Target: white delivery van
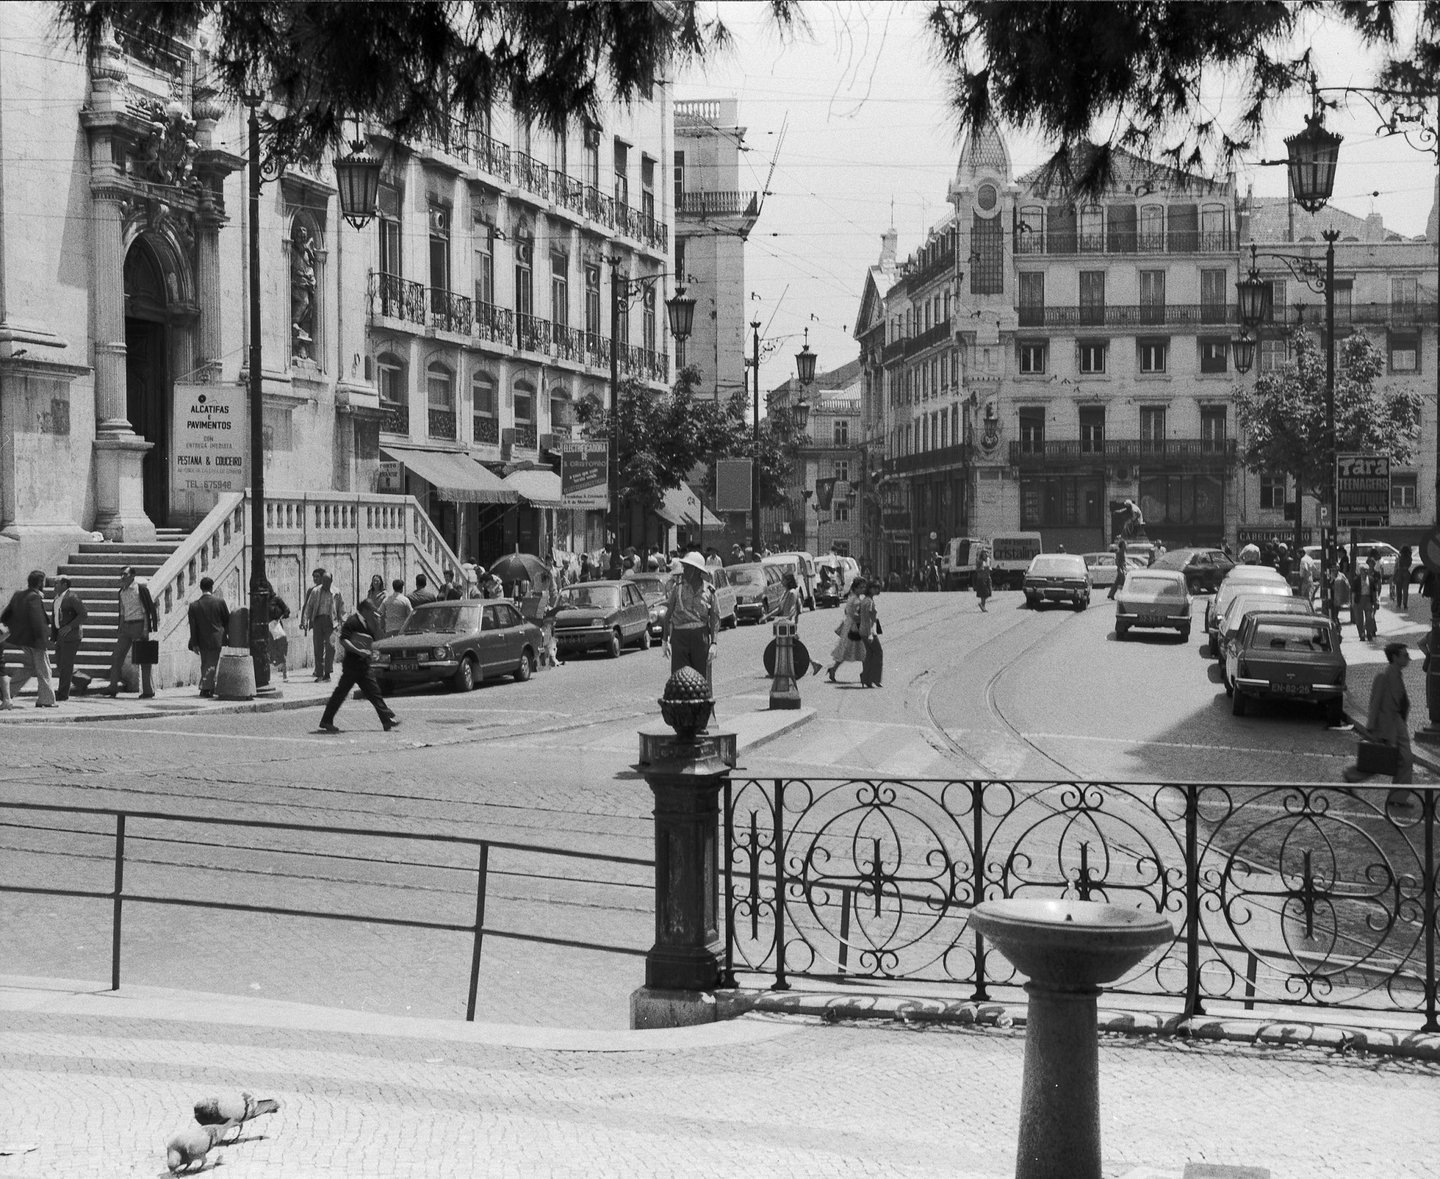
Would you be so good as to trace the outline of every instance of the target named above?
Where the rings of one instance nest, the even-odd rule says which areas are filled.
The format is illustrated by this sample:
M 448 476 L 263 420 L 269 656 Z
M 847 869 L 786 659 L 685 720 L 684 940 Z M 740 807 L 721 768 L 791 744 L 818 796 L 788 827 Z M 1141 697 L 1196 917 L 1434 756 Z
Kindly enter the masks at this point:
M 763 564 L 778 567 L 782 572 L 790 572 L 795 575 L 798 589 L 804 605 L 813 611 L 816 606 L 814 592 L 816 576 L 815 557 L 807 551 L 788 551 L 763 557 Z
M 944 588 L 951 590 L 968 590 L 973 584 L 973 574 L 980 555 L 987 547 L 983 539 L 976 537 L 955 537 L 947 542 L 942 564 L 942 573 L 944 580 Z
M 1036 532 L 997 533 L 989 542 L 992 572 L 992 582 L 995 588 L 1022 588 L 1025 575 L 1033 558 L 1044 551 L 1040 533 Z

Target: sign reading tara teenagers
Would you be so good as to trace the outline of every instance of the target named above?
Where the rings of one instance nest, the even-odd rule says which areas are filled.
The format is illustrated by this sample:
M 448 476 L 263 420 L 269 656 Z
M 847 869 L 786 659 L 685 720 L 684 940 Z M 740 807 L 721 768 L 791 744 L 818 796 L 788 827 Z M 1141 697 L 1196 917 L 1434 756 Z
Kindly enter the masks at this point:
M 608 486 L 608 444 L 604 442 L 566 441 L 561 444 L 561 479 L 562 499 L 568 509 L 594 509 L 609 510 Z
M 174 409 L 172 446 L 172 486 L 179 492 L 242 492 L 246 486 L 246 453 L 248 438 L 245 390 L 239 386 L 178 384 L 174 386 Z
M 1387 527 L 1390 523 L 1390 466 L 1388 457 L 1349 453 L 1336 454 L 1337 524 L 1340 528 Z

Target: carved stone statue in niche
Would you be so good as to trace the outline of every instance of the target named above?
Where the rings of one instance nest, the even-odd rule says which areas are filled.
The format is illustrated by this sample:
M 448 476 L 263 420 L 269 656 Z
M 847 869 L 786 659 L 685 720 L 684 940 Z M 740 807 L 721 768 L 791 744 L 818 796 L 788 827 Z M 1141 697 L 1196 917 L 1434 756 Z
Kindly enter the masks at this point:
M 316 288 L 316 275 L 315 271 L 316 251 L 313 234 L 303 222 L 297 221 L 292 236 L 290 261 L 291 279 L 292 359 L 314 361 Z

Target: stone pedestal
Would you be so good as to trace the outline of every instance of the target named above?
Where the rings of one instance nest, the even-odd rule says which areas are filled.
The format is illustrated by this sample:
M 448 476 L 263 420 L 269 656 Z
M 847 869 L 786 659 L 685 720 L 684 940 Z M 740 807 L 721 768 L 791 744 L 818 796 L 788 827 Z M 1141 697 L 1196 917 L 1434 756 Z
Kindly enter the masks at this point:
M 133 433 L 117 433 L 97 436 L 93 442 L 96 473 L 96 511 L 95 526 L 109 541 L 149 543 L 156 539 L 156 528 L 144 511 L 142 460 L 153 444 Z
M 735 737 L 733 733 L 703 733 L 690 742 L 653 730 L 641 734 L 641 771 L 654 796 L 656 938 L 646 956 L 645 985 L 631 995 L 631 1026 L 635 1029 L 682 1026 L 713 1021 L 717 1017 L 714 993 L 720 982 L 723 948 L 719 927 L 719 875 L 718 870 L 719 798 L 734 764 Z

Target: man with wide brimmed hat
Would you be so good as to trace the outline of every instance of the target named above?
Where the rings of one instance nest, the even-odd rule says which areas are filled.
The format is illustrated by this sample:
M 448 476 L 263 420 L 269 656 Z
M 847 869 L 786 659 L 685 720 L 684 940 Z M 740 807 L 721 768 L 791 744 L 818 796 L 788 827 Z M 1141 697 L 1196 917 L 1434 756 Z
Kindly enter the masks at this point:
M 679 559 L 680 576 L 670 585 L 663 631 L 663 650 L 671 658 L 671 673 L 688 665 L 710 679 L 710 668 L 720 626 L 717 598 L 709 579 L 704 559 L 698 552 L 691 551 Z

